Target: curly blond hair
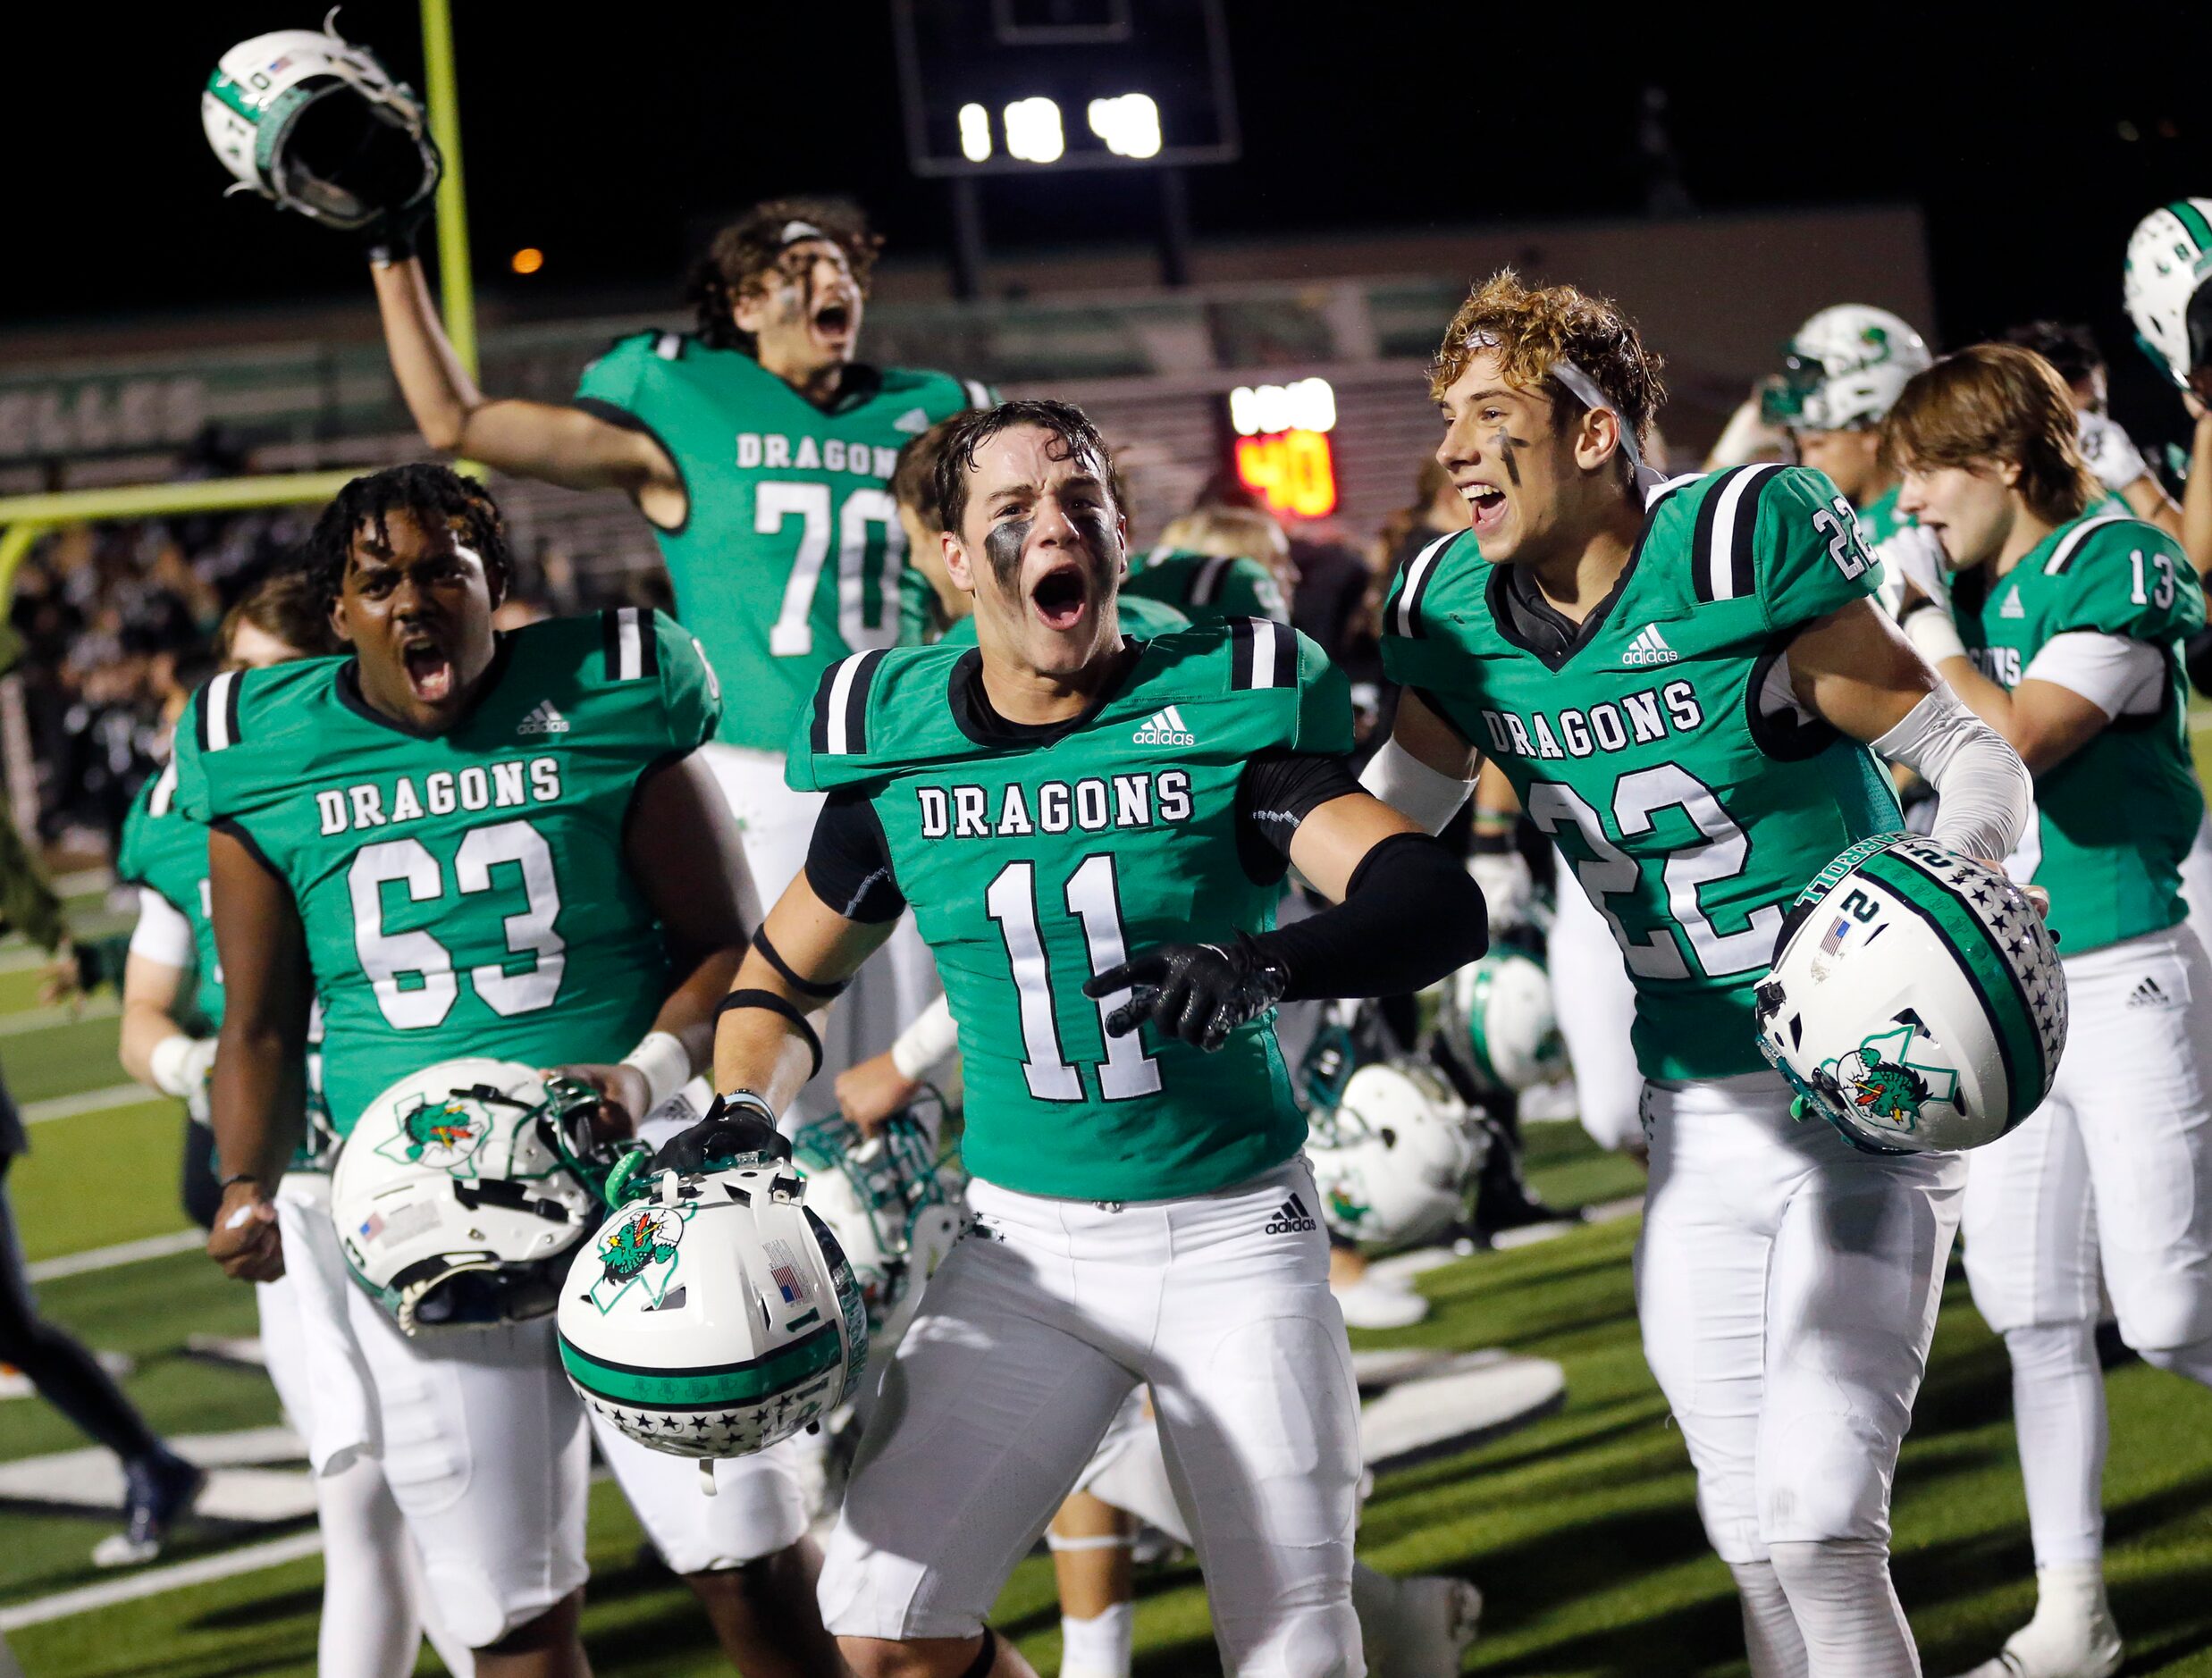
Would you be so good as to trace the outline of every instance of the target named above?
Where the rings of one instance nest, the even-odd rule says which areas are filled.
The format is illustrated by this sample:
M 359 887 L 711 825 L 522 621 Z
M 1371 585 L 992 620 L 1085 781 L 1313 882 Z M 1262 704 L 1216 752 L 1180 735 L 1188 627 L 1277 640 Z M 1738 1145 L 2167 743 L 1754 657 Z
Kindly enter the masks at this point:
M 1665 399 L 1661 357 L 1644 346 L 1636 328 L 1610 299 L 1591 296 L 1570 285 L 1527 288 L 1512 269 L 1503 269 L 1476 285 L 1456 312 L 1431 366 L 1431 395 L 1440 400 L 1478 353 L 1497 353 L 1506 382 L 1518 388 L 1543 392 L 1565 412 L 1577 412 L 1583 405 L 1550 375 L 1552 365 L 1566 360 L 1590 375 L 1640 441 Z

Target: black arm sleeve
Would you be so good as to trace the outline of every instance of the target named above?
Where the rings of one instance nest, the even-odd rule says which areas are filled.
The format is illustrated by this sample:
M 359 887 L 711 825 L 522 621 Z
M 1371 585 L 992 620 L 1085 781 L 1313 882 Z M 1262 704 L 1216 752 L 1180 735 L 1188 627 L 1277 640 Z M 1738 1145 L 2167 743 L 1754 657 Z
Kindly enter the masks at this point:
M 1265 880 L 1280 877 L 1297 827 L 1316 808 L 1338 797 L 1363 791 L 1345 759 L 1335 756 L 1275 751 L 1259 755 L 1248 765 L 1239 783 L 1239 849 L 1253 878 Z
M 2183 646 L 2184 667 L 2191 684 L 2199 693 L 2212 694 L 2212 625 L 2184 640 Z
M 1386 837 L 1372 848 L 1354 872 L 1342 903 L 1253 940 L 1266 958 L 1282 965 L 1289 977 L 1282 1000 L 1385 996 L 1419 990 L 1482 956 L 1487 946 L 1486 911 L 1480 888 L 1443 844 L 1426 835 L 1407 833 Z
M 895 879 L 887 842 L 871 801 L 855 791 L 842 789 L 828 795 L 812 835 L 805 871 L 810 885 L 824 903 L 850 920 L 876 925 L 896 919 L 907 906 Z

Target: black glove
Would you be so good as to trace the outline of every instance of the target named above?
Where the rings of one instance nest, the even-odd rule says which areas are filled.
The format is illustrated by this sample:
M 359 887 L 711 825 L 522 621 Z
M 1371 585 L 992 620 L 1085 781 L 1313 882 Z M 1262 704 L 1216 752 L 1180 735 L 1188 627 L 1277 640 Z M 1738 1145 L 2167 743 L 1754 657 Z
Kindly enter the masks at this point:
M 1148 1018 L 1165 1034 L 1208 1052 L 1218 1051 L 1232 1030 L 1268 1011 L 1283 994 L 1290 979 L 1286 968 L 1267 955 L 1249 935 L 1240 934 L 1235 944 L 1165 944 L 1090 979 L 1082 988 L 1093 1001 L 1127 987 L 1133 994 L 1107 1018 L 1105 1029 L 1110 1036 L 1126 1036 Z
M 793 1156 L 790 1142 L 751 1104 L 730 1104 L 719 1094 L 705 1117 L 669 1139 L 659 1151 L 652 1162 L 654 1171 L 674 1170 L 684 1175 L 699 1175 L 727 1169 L 732 1164 L 763 1160 L 787 1161 Z

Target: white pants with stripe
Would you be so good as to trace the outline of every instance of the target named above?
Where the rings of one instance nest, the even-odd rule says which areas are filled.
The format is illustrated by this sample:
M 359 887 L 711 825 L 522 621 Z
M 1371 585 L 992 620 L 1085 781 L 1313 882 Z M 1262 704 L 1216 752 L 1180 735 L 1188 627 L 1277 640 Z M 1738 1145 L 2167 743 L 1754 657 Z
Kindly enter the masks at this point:
M 2178 1347 L 2212 1337 L 2212 965 L 2196 932 L 2186 924 L 2064 960 L 2070 1013 L 2069 1041 L 2048 1099 L 2012 1134 L 1970 1154 L 1964 1212 L 1965 1267 L 1977 1308 L 1994 1330 L 2098 1320 L 2101 1291 L 2109 1294 L 2126 1342 L 2141 1350 Z
M 835 1112 L 830 1080 L 853 1064 L 888 1049 L 899 1031 L 923 1010 L 941 989 L 933 959 L 908 913 L 878 956 L 869 961 L 828 1012 L 816 1018 L 825 1051 L 822 1071 L 785 1116 L 786 1128 Z M 772 908 L 788 885 L 803 871 L 823 794 L 794 791 L 786 784 L 784 755 L 715 743 L 702 748 L 737 822 L 763 912 Z
M 1956 1155 L 1878 1156 L 1857 1152 L 1821 1119 L 1792 1120 L 1788 1089 L 1776 1074 L 1760 1073 L 1674 1087 L 1647 1086 L 1644 1122 L 1651 1146 L 1651 1180 L 1636 1266 L 1638 1310 L 1646 1358 L 1680 1425 L 1698 1476 L 1700 1514 L 1717 1554 L 1730 1565 L 1765 1560 L 1774 1542 L 1888 1539 L 1891 1478 L 1932 1337 L 1945 1264 L 1956 1227 L 1966 1163 Z
M 337 1475 L 366 1456 L 379 1468 L 422 1562 L 425 1616 L 465 1647 L 480 1649 L 529 1623 L 583 1584 L 589 1442 L 583 1407 L 558 1366 L 551 1317 L 516 1325 L 427 1332 L 413 1339 L 347 1275 L 327 1210 L 327 1179 L 289 1173 L 277 1202 L 288 1275 L 262 1305 L 272 1375 L 308 1444 L 311 1465 L 318 1474 Z
M 1176 1503 L 1192 1514 L 1224 1671 L 1236 1678 L 1359 1678 L 1365 1670 L 1349 1586 L 1361 1475 L 1356 1393 L 1341 1318 L 1327 1288 L 1327 1241 L 1313 1218 L 1283 1216 L 1290 1196 L 1315 1204 L 1312 1176 L 1301 1160 L 1203 1198 L 1114 1205 L 1026 1196 L 979 1180 L 969 1190 L 977 1223 L 939 1270 L 889 1368 L 826 1560 L 820 1590 L 825 1623 L 836 1633 L 895 1640 L 974 1636 L 1007 1577 L 1082 1474 L 1135 1382 L 1148 1382 Z

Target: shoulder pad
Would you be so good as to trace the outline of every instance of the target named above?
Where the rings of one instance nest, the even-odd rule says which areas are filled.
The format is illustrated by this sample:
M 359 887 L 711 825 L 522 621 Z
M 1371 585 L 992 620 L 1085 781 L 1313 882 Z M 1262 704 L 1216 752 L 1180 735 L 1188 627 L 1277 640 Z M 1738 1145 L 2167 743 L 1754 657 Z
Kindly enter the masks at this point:
M 1384 613 L 1384 633 L 1415 639 L 1425 634 L 1421 608 L 1441 568 L 1446 550 L 1462 533 L 1453 532 L 1443 534 L 1418 551 L 1400 572 Z
M 1748 597 L 1756 591 L 1755 537 L 1762 490 L 1787 468 L 1777 463 L 1756 463 L 1713 474 L 1697 506 L 1690 554 L 1695 598 L 1703 602 Z
M 1290 626 L 1267 617 L 1244 617 L 1227 620 L 1232 640 L 1231 690 L 1294 688 L 1299 683 L 1299 636 Z
M 655 613 L 647 608 L 625 607 L 604 609 L 601 614 L 602 679 L 610 684 L 658 679 L 660 653 Z
M 849 655 L 827 667 L 822 675 L 811 709 L 810 742 L 812 753 L 818 757 L 864 757 L 868 751 L 868 698 L 878 669 L 888 655 L 888 650 L 877 649 Z

